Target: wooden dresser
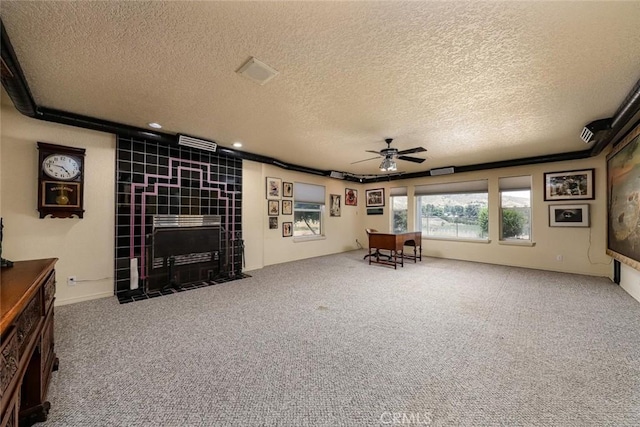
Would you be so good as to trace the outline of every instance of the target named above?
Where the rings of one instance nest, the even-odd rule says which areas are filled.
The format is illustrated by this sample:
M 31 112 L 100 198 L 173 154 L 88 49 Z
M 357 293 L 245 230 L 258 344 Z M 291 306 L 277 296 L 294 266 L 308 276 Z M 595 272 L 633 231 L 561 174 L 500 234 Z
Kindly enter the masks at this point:
M 57 258 L 14 262 L 14 267 L 1 269 L 0 277 L 0 427 L 28 426 L 36 422 L 45 421 L 51 404 L 45 400 L 52 371 L 56 370 L 58 362 L 54 350 L 54 312 L 53 305 L 55 290 L 55 273 L 54 269 Z

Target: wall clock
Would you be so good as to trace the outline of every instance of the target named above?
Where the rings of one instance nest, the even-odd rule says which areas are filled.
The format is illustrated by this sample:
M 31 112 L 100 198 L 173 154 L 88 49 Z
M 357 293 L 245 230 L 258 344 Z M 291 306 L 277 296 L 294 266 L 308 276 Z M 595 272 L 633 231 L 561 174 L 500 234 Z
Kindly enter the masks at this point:
M 83 218 L 84 167 L 85 149 L 64 146 L 38 142 L 39 158 L 38 189 L 38 210 L 42 219 L 49 215 L 54 218 L 69 218 L 75 215 L 79 218 Z

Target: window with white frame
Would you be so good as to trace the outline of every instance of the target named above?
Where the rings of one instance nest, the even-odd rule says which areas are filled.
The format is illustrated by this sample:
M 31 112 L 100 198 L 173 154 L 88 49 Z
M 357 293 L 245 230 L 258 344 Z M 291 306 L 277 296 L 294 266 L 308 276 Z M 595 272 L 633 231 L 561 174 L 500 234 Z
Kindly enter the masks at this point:
M 500 210 L 500 240 L 531 240 L 531 176 L 517 176 L 515 177 L 509 177 L 499 178 L 500 201 L 501 205 Z
M 398 187 L 390 189 L 391 220 L 390 229 L 394 232 L 404 232 L 408 231 L 408 212 L 407 187 Z
M 311 237 L 323 235 L 323 221 L 325 202 L 325 186 L 295 182 L 294 187 L 294 206 L 293 237 Z
M 422 232 L 424 237 L 439 237 L 457 239 L 486 239 L 488 235 L 488 180 L 483 180 L 435 184 L 416 186 L 415 190 L 417 215 L 416 229 Z

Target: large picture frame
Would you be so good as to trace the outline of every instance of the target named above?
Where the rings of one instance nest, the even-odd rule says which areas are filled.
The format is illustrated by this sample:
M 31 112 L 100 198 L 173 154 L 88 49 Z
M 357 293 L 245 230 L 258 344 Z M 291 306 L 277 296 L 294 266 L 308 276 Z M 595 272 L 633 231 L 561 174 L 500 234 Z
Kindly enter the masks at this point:
M 366 203 L 366 207 L 384 207 L 385 205 L 384 188 L 380 188 L 378 189 L 370 189 L 365 191 Z
M 640 124 L 619 144 L 611 152 L 607 157 L 607 217 L 608 237 L 606 253 L 619 261 L 629 265 L 636 270 L 640 270 Z
M 553 204 L 549 206 L 549 227 L 589 227 L 589 204 Z
M 272 200 L 279 200 L 281 197 L 282 180 L 280 178 L 266 177 L 266 198 Z
M 582 170 L 567 171 L 544 173 L 544 201 L 550 201 L 579 200 L 589 200 L 595 198 L 594 189 L 594 169 L 586 169 Z

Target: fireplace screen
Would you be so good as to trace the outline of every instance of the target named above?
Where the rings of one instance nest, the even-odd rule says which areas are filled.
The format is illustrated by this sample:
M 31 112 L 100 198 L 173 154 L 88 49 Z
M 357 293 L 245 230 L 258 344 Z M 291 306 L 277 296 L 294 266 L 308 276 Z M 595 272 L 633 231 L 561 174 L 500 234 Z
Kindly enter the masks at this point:
M 223 237 L 223 233 L 220 216 L 210 215 L 159 215 L 153 217 L 153 230 L 148 247 L 148 270 L 147 291 L 158 290 L 169 287 L 178 287 L 182 284 L 204 281 L 211 281 L 226 274 L 226 265 L 225 258 L 228 244 Z

